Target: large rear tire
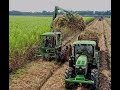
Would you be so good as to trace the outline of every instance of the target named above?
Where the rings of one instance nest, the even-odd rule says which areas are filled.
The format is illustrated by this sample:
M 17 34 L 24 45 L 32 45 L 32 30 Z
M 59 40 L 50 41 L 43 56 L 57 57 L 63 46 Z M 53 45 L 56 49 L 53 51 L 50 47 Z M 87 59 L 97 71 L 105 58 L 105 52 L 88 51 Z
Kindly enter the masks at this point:
M 73 70 L 74 69 L 70 68 L 66 70 L 65 73 L 65 79 L 68 79 L 73 77 Z M 73 83 L 65 82 L 65 88 L 67 89 L 71 89 L 73 87 Z
M 59 53 L 55 56 L 57 56 L 56 60 L 58 61 L 56 62 L 65 63 L 65 60 L 63 58 L 61 53 Z

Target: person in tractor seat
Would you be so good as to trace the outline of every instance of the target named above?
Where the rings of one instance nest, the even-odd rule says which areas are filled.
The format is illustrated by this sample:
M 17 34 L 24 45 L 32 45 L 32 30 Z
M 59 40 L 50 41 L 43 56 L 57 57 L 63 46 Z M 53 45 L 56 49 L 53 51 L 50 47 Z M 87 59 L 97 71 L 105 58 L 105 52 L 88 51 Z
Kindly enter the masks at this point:
M 84 55 L 88 54 L 88 51 L 89 47 L 85 44 L 84 45 L 80 45 L 80 48 L 82 53 L 80 54 L 86 54 Z
M 90 46 L 85 44 L 82 44 L 78 46 L 79 50 L 77 51 L 78 55 L 85 55 L 90 56 L 91 51 L 90 53 L 91 49 L 91 47 Z
M 93 47 L 91 45 L 87 45 L 87 47 L 86 47 L 89 54 L 90 54 L 94 53 L 92 51 Z
M 92 51 L 93 47 L 90 45 L 86 45 L 83 50 L 84 53 L 88 58 L 90 62 L 92 59 L 93 53 L 93 49 Z

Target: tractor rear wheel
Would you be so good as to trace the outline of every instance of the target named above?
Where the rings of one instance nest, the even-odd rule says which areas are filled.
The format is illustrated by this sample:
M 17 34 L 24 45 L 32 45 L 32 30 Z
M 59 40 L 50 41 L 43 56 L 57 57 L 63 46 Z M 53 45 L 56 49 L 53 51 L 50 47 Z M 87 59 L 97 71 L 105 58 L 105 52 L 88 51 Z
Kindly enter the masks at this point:
M 98 86 L 98 70 L 96 69 L 92 69 L 91 72 L 91 78 L 95 83 L 92 85 L 91 90 L 97 90 Z
M 67 79 L 72 78 L 73 74 L 73 70 L 74 69 L 70 68 L 66 70 L 65 73 L 65 79 Z M 67 89 L 71 89 L 73 87 L 73 83 L 65 82 L 65 88 Z
M 59 56 L 60 59 L 59 59 L 61 63 L 65 63 L 65 61 L 64 54 L 62 53 L 60 53 Z

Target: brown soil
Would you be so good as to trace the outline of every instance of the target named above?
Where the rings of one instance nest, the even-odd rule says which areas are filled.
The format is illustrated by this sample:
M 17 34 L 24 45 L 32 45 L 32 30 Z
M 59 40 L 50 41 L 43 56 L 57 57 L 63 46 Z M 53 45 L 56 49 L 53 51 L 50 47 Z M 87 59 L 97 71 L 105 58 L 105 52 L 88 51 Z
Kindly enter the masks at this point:
M 68 65 L 64 64 L 65 65 L 61 66 L 62 67 L 58 69 L 48 80 L 42 87 L 40 90 L 64 90 L 64 73 L 66 69 L 67 67 L 68 69 Z
M 109 68 L 111 69 L 111 28 L 108 24 L 106 20 L 103 21 L 104 25 L 104 29 L 105 37 L 106 45 L 108 54 L 108 58 L 109 62 L 108 60 L 109 64 Z
M 35 61 L 34 61 L 26 65 L 25 66 L 24 68 L 17 70 L 17 72 L 16 73 L 11 75 L 10 78 L 10 82 L 9 89 L 12 90 L 20 90 L 18 89 L 22 90 L 20 89 L 27 90 L 36 90 L 40 88 L 38 87 L 41 87 L 46 81 L 50 76 L 51 78 L 51 76 L 55 70 L 59 68 L 60 66 L 60 65 L 54 62 L 50 62 L 39 60 Z
M 105 18 L 105 19 L 110 26 L 111 28 L 111 18 Z

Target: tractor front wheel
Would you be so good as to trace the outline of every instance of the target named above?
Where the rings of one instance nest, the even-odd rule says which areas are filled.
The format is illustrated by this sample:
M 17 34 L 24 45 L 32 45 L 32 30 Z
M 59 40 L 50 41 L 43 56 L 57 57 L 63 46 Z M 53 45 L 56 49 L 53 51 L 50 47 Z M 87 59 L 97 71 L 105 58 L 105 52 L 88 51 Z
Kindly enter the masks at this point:
M 65 73 L 65 79 L 67 79 L 72 78 L 73 74 L 73 70 L 74 69 L 70 68 L 66 70 Z M 67 89 L 71 89 L 73 87 L 73 83 L 65 82 L 65 88 Z
M 91 78 L 95 83 L 92 85 L 91 90 L 97 90 L 98 86 L 98 70 L 96 69 L 92 69 L 91 72 Z

